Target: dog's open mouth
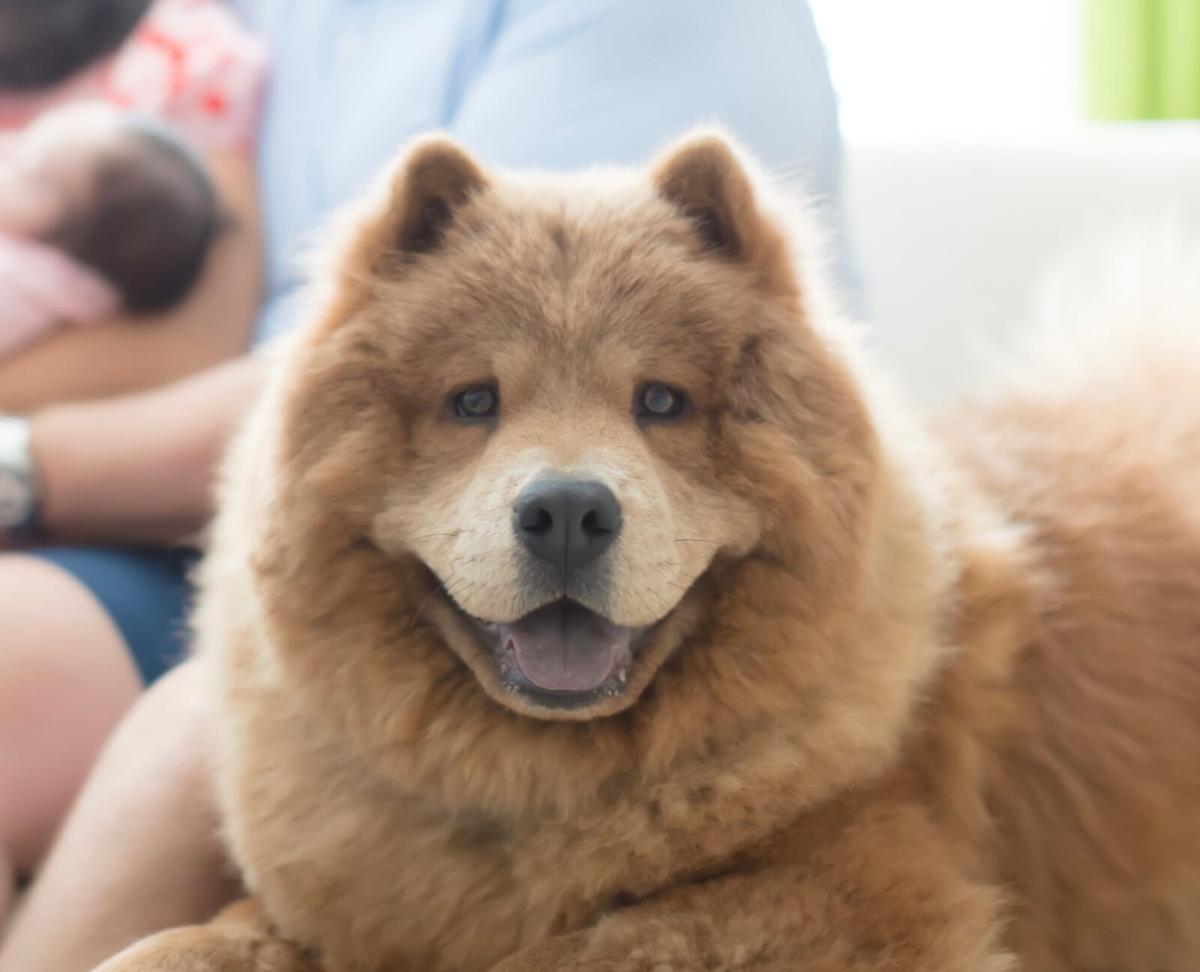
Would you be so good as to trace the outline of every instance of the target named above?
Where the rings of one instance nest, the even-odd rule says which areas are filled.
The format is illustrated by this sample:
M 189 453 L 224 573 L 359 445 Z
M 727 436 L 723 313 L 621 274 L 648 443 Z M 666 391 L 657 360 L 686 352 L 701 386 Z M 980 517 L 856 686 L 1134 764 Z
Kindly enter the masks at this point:
M 572 600 L 564 599 L 552 603 L 511 623 L 497 624 L 483 621 L 458 610 L 470 623 L 484 647 L 492 653 L 501 683 L 511 691 L 520 693 L 545 706 L 559 708 L 578 707 L 621 694 L 625 687 L 638 645 L 647 629 L 619 626 Z

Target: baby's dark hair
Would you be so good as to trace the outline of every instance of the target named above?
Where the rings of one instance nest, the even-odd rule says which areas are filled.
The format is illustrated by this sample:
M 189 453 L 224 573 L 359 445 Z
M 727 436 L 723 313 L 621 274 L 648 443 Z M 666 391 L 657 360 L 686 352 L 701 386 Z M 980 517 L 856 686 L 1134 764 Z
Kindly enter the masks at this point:
M 132 32 L 151 4 L 151 0 L 0 0 L 0 90 L 31 91 L 51 87 L 114 52 Z
M 215 190 L 201 161 L 173 135 L 149 122 L 127 121 L 113 147 L 105 146 L 98 154 L 83 199 L 72 200 L 63 219 L 41 238 L 98 272 L 118 289 L 125 310 L 132 314 L 152 314 L 173 307 L 192 289 L 203 269 L 210 248 L 225 226 Z

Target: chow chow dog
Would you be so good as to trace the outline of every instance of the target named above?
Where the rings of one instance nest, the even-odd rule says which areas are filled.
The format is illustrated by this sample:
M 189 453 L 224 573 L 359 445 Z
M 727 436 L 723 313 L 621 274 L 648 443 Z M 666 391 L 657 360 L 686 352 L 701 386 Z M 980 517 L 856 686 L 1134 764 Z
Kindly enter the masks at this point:
M 216 778 L 229 846 L 251 897 L 211 926 L 165 932 L 110 961 L 105 972 L 475 972 L 750 970 L 757 972 L 1162 972 L 1200 969 L 1200 356 L 1126 351 L 1028 382 L 930 423 L 917 420 L 874 371 L 826 287 L 805 216 L 780 203 L 741 152 L 718 133 L 695 132 L 646 170 L 558 177 L 494 174 L 444 137 L 420 139 L 336 235 L 310 321 L 280 353 L 275 375 L 231 457 L 196 620 L 201 663 L 211 670 L 222 713 Z

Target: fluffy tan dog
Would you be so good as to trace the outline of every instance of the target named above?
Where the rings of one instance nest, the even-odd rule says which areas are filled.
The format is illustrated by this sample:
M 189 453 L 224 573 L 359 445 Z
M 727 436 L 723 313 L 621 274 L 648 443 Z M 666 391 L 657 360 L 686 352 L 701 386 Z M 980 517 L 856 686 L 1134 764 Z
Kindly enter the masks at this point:
M 796 970 L 807 972 L 1200 970 L 1200 354 L 1139 357 L 958 412 L 936 437 L 911 420 L 860 358 L 805 244 L 740 157 L 719 135 L 698 134 L 670 150 L 647 172 L 558 178 L 493 175 L 443 138 L 420 140 L 346 228 L 327 274 L 319 312 L 291 344 L 231 462 L 197 622 L 202 660 L 214 671 L 224 715 L 218 778 L 229 843 L 254 900 L 210 927 L 166 932 L 111 961 L 105 971 L 334 972 Z

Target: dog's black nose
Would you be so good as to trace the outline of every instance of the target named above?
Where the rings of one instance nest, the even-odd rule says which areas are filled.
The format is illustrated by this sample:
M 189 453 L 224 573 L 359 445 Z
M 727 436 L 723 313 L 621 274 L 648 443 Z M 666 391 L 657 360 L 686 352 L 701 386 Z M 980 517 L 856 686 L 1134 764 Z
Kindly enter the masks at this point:
M 514 509 L 514 529 L 521 540 L 534 555 L 558 569 L 565 576 L 594 560 L 609 547 L 621 529 L 622 519 L 619 501 L 610 489 L 598 481 L 561 478 L 542 478 L 530 483 L 517 498 Z

